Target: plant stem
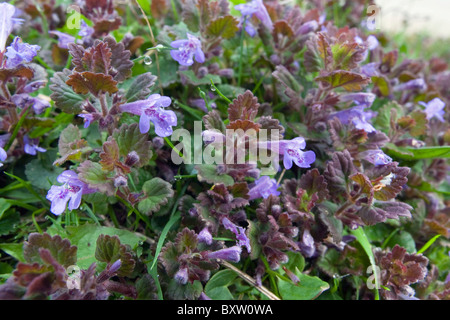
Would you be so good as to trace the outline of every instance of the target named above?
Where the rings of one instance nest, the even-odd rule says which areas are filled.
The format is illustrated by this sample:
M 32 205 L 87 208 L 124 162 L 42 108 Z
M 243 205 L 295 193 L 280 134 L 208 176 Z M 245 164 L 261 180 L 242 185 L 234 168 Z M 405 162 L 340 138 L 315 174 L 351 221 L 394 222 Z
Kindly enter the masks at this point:
M 243 55 L 243 45 L 245 33 L 245 28 L 246 20 L 244 19 L 241 30 L 240 45 L 240 51 L 239 62 L 238 81 L 238 86 L 241 86 L 242 71 Z
M 245 281 L 267 297 L 271 300 L 280 300 L 280 298 L 278 297 L 268 289 L 267 288 L 263 286 L 259 286 L 253 278 L 247 274 L 243 272 L 231 264 L 225 261 L 221 260 L 220 263 L 225 267 L 237 273 L 239 277 L 240 277 Z

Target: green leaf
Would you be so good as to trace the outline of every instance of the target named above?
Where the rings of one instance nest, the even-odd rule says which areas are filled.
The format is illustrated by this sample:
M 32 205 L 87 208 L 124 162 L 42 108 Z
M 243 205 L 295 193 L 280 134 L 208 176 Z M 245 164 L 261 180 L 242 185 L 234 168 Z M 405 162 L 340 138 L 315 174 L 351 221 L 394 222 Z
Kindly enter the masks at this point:
M 3 217 L 3 215 L 11 206 L 11 204 L 4 198 L 0 198 L 0 219 L 4 218 Z
M 203 290 L 203 287 L 200 281 L 197 280 L 192 283 L 188 282 L 187 284 L 183 285 L 178 284 L 174 279 L 171 279 L 167 289 L 167 294 L 170 299 L 175 300 L 193 300 L 198 299 Z
M 387 244 L 387 248 L 388 247 L 392 248 L 397 244 L 402 247 L 405 248 L 408 253 L 414 253 L 417 251 L 415 241 L 411 234 L 405 231 L 398 232 L 394 235 L 392 237 Z
M 157 210 L 159 210 L 160 206 L 168 203 L 168 200 L 174 196 L 174 192 L 171 184 L 166 181 L 162 179 L 157 177 L 150 180 L 144 183 L 142 190 L 144 194 L 144 198 L 139 202 L 138 207 L 139 211 L 143 213 L 148 215 Z
M 0 250 L 2 250 L 7 254 L 11 256 L 17 260 L 21 262 L 25 262 L 25 259 L 23 253 L 23 244 L 21 243 L 0 243 Z
M 97 238 L 95 257 L 97 260 L 111 264 L 115 262 L 120 259 L 121 261 L 121 266 L 117 272 L 118 276 L 124 277 L 131 275 L 134 269 L 135 265 L 135 261 L 132 256 L 129 249 L 126 245 L 121 244 L 119 237 L 115 235 L 111 236 L 102 234 Z
M 227 15 L 210 22 L 206 29 L 206 35 L 214 37 L 221 37 L 225 39 L 229 39 L 233 37 L 239 29 L 238 26 L 238 21 L 232 15 Z
M 139 158 L 138 163 L 134 165 L 140 167 L 148 164 L 152 156 L 152 150 L 151 152 L 152 143 L 148 139 L 148 135 L 140 133 L 139 127 L 137 123 L 130 124 L 132 125 L 123 124 L 119 129 L 115 129 L 113 133 L 113 137 L 116 141 L 118 145 L 119 149 L 119 154 L 125 158 L 130 152 L 134 151 L 138 154 Z
M 233 282 L 236 279 L 237 275 L 233 270 L 227 270 L 223 270 L 216 273 L 207 283 L 205 287 L 205 294 L 209 297 L 214 300 L 234 300 L 233 296 L 228 288 Z
M 440 158 L 450 158 L 450 146 L 438 146 L 417 148 L 405 147 L 399 147 L 389 143 L 386 146 L 386 153 L 390 155 L 395 158 L 399 159 L 412 161 L 413 160 L 429 159 Z
M 120 89 L 126 91 L 125 96 L 127 103 L 133 102 L 139 100 L 143 100 L 147 98 L 150 94 L 152 88 L 156 81 L 157 77 L 153 75 L 149 72 L 142 74 L 135 77 L 123 85 Z
M 234 179 L 230 176 L 226 174 L 222 174 L 220 175 L 218 174 L 216 169 L 216 165 L 202 164 L 203 165 L 198 165 L 197 164 L 196 169 L 198 172 L 198 177 L 199 181 L 204 181 L 211 184 L 223 184 L 226 186 L 230 186 L 234 184 Z
M 102 165 L 98 163 L 93 162 L 89 160 L 82 162 L 78 169 L 80 181 L 81 180 L 86 183 L 92 188 L 97 189 L 101 192 L 103 192 L 110 196 L 114 195 L 114 185 L 113 187 L 112 182 L 108 177 L 108 172 L 102 171 Z
M 80 161 L 83 154 L 91 150 L 86 141 L 81 138 L 81 133 L 77 126 L 72 125 L 74 124 L 70 124 L 61 132 L 58 143 L 59 152 L 62 157 L 54 161 L 54 165 L 61 165 L 67 161 L 71 160 L 76 161 Z
M 3 205 L 0 203 L 0 235 L 6 235 L 14 231 L 19 223 L 20 223 L 20 216 L 19 212 L 15 211 L 15 209 L 8 210 L 7 212 L 1 212 L 3 210 L 1 206 Z M 0 199 L 0 201 L 2 200 L 6 200 L 4 199 Z
M 186 77 L 187 82 L 195 86 L 204 85 L 210 85 L 211 81 L 215 84 L 220 84 L 221 80 L 220 76 L 212 74 L 208 74 L 201 78 L 198 78 L 192 70 L 187 70 L 183 71 L 179 71 L 179 73 Z
M 360 227 L 355 230 L 352 230 L 351 233 L 355 236 L 367 255 L 371 264 L 375 277 L 375 299 L 379 301 L 379 293 L 377 288 L 380 288 L 379 277 L 376 273 L 378 269 L 375 262 L 375 258 L 372 249 L 372 247 L 364 231 L 363 227 Z
M 66 82 L 71 74 L 70 70 L 65 69 L 63 72 L 56 72 L 50 81 L 50 90 L 52 91 L 51 98 L 55 103 L 55 106 L 60 109 L 66 113 L 77 114 L 81 112 L 83 103 L 85 102 L 88 97 L 87 95 L 78 94 L 74 92 L 70 86 L 66 84 Z
M 101 234 L 106 235 L 113 236 L 115 235 L 119 237 L 121 244 L 129 245 L 132 250 L 135 250 L 144 238 L 130 231 L 111 227 L 102 227 L 92 224 L 86 224 L 79 226 L 71 226 L 65 227 L 69 234 L 68 237 L 73 244 L 78 246 L 77 259 L 77 265 L 82 269 L 86 269 L 93 263 L 97 261 L 95 257 L 96 247 L 97 240 Z
M 63 168 L 54 166 L 50 166 L 50 168 L 47 168 L 40 159 L 35 159 L 25 165 L 25 174 L 28 180 L 32 185 L 34 187 L 39 189 L 48 190 L 51 186 L 57 182 L 57 178 L 64 170 Z
M 314 276 L 314 277 L 303 274 L 297 274 L 300 281 L 298 284 L 294 284 L 294 283 L 290 281 L 286 281 L 280 278 L 277 278 L 278 284 L 278 289 L 281 296 L 284 300 L 311 300 L 316 298 L 323 292 L 329 288 L 329 284 L 323 281 L 319 278 Z

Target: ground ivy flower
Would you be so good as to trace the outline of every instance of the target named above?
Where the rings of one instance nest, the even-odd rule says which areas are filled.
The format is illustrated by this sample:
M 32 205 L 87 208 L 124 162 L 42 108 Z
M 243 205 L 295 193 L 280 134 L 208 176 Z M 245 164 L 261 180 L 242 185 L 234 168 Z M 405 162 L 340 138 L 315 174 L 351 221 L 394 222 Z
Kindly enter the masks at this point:
M 245 31 L 253 38 L 256 34 L 256 28 L 252 25 L 251 20 L 253 16 L 260 20 L 262 24 L 270 30 L 274 29 L 273 28 L 273 23 L 262 0 L 254 0 L 248 3 L 235 5 L 235 9 L 241 12 L 242 18 L 238 26 L 238 27 L 242 28 L 245 23 Z
M 53 30 L 51 31 L 49 31 L 49 33 L 58 37 L 58 47 L 62 49 L 68 49 L 69 44 L 74 43 L 75 43 L 76 39 L 75 37 L 65 33 L 59 31 Z
M 40 46 L 36 45 L 31 45 L 23 42 L 20 37 L 15 37 L 12 43 L 6 50 L 5 56 L 8 58 L 6 62 L 6 68 L 14 68 L 25 63 L 30 63 L 37 54 L 37 51 L 40 50 Z
M 3 52 L 5 49 L 6 43 L 9 36 L 12 31 L 14 25 L 13 21 L 13 17 L 15 13 L 15 9 L 16 10 L 14 6 L 8 3 L 0 3 L 0 52 Z
M 375 165 L 375 166 L 384 165 L 389 163 L 392 162 L 392 158 L 391 158 L 385 154 L 382 150 L 378 149 L 374 150 L 368 150 L 360 153 L 360 157 L 365 160 Z
M 277 191 L 278 187 L 277 182 L 275 179 L 271 178 L 268 176 L 262 176 L 262 177 L 256 180 L 254 184 L 250 189 L 248 193 L 250 197 L 249 200 L 253 200 L 259 198 L 267 198 L 271 195 L 277 196 L 281 195 L 279 191 Z
M 373 103 L 375 101 L 376 95 L 372 93 L 366 93 L 363 92 L 359 93 L 350 93 L 344 94 L 339 97 L 340 100 L 344 102 L 353 101 L 355 104 L 364 106 L 366 108 L 370 107 Z
M 236 236 L 237 241 L 237 245 L 246 247 L 248 252 L 250 253 L 251 251 L 250 241 L 246 235 L 245 233 L 245 229 L 241 227 L 237 226 L 233 223 L 227 218 L 222 218 L 222 223 L 225 228 L 225 229 L 229 230 L 235 234 Z
M 240 261 L 240 255 L 242 251 L 241 247 L 239 246 L 233 246 L 233 247 L 222 249 L 217 251 L 211 252 L 207 254 L 207 258 L 212 259 L 220 259 L 225 260 L 236 263 Z
M 199 63 L 205 63 L 205 56 L 203 52 L 200 39 L 189 33 L 187 33 L 187 39 L 180 40 L 176 40 L 171 43 L 171 47 L 175 49 L 170 51 L 172 58 L 177 61 L 180 65 L 185 66 L 191 66 L 194 62 L 194 58 Z
M 309 168 L 311 164 L 315 161 L 316 157 L 314 151 L 302 151 L 306 146 L 305 138 L 298 137 L 291 140 L 281 140 L 279 144 L 279 153 L 283 155 L 283 164 L 285 168 L 289 170 L 292 166 L 293 162 L 300 168 Z
M 178 272 L 176 273 L 174 277 L 176 281 L 180 284 L 186 284 L 188 280 L 188 269 L 186 268 L 180 268 Z
M 80 25 L 80 30 L 78 34 L 79 36 L 84 38 L 86 37 L 90 37 L 95 31 L 92 27 L 88 26 L 86 22 L 83 20 L 81 20 Z
M 91 114 L 79 114 L 78 116 L 84 119 L 84 128 L 88 128 L 93 120 L 94 120 L 94 116 Z
M 422 91 L 427 89 L 427 85 L 423 78 L 419 78 L 418 79 L 414 79 L 409 81 L 408 82 L 399 84 L 394 87 L 393 90 L 397 92 L 401 91 L 410 90 L 417 90 Z
M 150 120 L 155 126 L 155 131 L 158 136 L 163 137 L 170 136 L 173 132 L 172 126 L 177 126 L 177 117 L 174 111 L 162 109 L 171 105 L 171 98 L 166 96 L 162 96 L 158 94 L 153 94 L 146 100 L 141 100 L 125 104 L 120 107 L 122 111 L 131 113 L 140 116 L 139 127 L 141 133 L 147 133 L 150 128 Z
M 347 124 L 352 123 L 358 129 L 363 130 L 369 133 L 371 132 L 375 132 L 376 130 L 368 121 L 375 115 L 371 112 L 364 112 L 365 106 L 361 105 L 349 109 L 343 110 L 335 113 L 330 117 L 337 117 L 343 124 Z
M 444 118 L 443 117 L 445 113 L 444 109 L 446 104 L 442 100 L 438 98 L 433 99 L 427 103 L 421 101 L 421 102 L 418 103 L 425 107 L 424 111 L 426 114 L 427 119 L 429 120 L 433 118 L 437 118 L 440 122 L 445 122 Z
M 204 243 L 208 245 L 212 244 L 213 238 L 207 227 L 206 227 L 198 234 L 198 238 L 199 242 L 200 242 Z
M 3 147 L 0 147 L 0 162 L 1 160 L 0 164 L 0 167 L 4 166 L 3 165 L 3 163 L 1 163 L 2 162 L 4 162 L 7 158 L 7 154 L 5 150 L 4 151 Z
M 46 152 L 47 150 L 43 148 L 38 146 L 39 140 L 38 138 L 34 139 L 29 138 L 28 134 L 27 136 L 26 134 L 24 137 L 24 149 L 25 153 L 32 155 L 36 155 L 38 151 L 39 152 Z
M 57 177 L 57 181 L 64 184 L 60 186 L 53 185 L 48 192 L 46 198 L 51 201 L 51 212 L 56 215 L 60 215 L 65 211 L 67 203 L 69 202 L 68 208 L 71 210 L 77 209 L 80 206 L 81 202 L 82 195 L 96 192 L 96 190 L 89 188 L 87 184 L 79 180 L 77 175 L 74 171 L 70 170 L 66 170 Z

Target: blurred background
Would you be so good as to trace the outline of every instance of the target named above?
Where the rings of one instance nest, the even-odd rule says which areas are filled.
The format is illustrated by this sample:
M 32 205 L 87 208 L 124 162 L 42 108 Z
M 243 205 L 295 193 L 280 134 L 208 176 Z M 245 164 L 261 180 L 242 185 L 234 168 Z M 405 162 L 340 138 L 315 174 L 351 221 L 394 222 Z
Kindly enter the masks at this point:
M 450 0 L 376 0 L 377 5 L 381 8 L 381 27 L 382 31 L 387 31 L 404 32 L 408 34 L 427 34 L 434 38 L 450 38 Z

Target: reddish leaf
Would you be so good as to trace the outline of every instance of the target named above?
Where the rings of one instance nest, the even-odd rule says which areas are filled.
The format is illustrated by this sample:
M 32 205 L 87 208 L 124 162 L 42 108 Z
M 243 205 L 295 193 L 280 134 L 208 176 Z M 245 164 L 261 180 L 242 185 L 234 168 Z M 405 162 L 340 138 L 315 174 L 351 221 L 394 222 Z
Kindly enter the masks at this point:
M 69 76 L 69 81 L 68 79 L 66 83 L 73 88 L 74 92 L 81 94 L 85 94 L 90 93 L 97 97 L 101 92 L 106 92 L 111 94 L 118 91 L 117 85 L 117 81 L 113 80 L 112 76 L 108 75 L 92 73 L 93 72 L 83 72 L 81 73 L 75 73 Z
M 242 120 L 252 120 L 256 117 L 260 104 L 258 103 L 256 98 L 251 91 L 247 90 L 244 94 L 239 95 L 229 106 L 228 110 L 229 116 L 229 121 Z

